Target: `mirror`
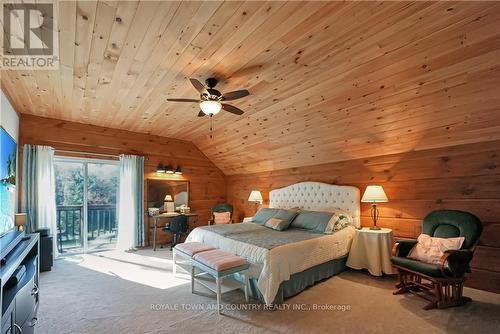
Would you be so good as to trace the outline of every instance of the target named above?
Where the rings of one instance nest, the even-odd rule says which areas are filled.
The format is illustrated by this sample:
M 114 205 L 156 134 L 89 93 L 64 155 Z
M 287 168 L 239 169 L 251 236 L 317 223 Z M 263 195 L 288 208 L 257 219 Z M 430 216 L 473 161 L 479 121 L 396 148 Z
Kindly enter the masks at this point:
M 189 206 L 189 196 L 188 181 L 183 181 L 159 179 L 147 179 L 147 208 L 158 208 L 162 211 L 177 211 L 182 206 Z

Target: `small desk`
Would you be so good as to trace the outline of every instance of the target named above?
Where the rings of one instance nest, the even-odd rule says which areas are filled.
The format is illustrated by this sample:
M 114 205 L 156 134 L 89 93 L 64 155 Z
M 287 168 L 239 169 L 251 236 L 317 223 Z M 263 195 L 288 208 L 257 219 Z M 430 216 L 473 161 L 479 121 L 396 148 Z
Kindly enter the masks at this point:
M 390 261 L 393 235 L 391 229 L 385 228 L 378 230 L 371 230 L 368 228 L 364 228 L 360 230 L 356 230 L 356 233 L 353 239 L 347 262 L 347 266 L 356 269 L 367 269 L 373 276 L 382 276 L 383 273 L 388 274 L 392 274 L 392 266 Z
M 153 216 L 148 216 L 153 219 L 154 223 L 153 228 L 154 229 L 153 234 L 153 251 L 156 251 L 157 231 L 159 226 L 159 224 L 158 224 L 160 220 L 165 219 L 168 221 L 173 218 L 182 214 L 179 213 L 161 213 L 161 214 Z M 188 219 L 194 219 L 195 223 L 196 223 L 198 217 L 198 213 L 185 213 L 184 215 L 188 217 Z M 149 236 L 149 230 L 148 232 L 148 238 Z

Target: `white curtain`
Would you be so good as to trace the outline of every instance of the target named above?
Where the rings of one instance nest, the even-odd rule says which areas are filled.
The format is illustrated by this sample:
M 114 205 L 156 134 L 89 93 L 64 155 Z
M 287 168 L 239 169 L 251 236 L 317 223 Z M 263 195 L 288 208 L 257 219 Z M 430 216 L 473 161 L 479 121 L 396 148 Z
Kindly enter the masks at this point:
M 129 155 L 120 155 L 120 162 L 119 203 L 117 249 L 124 250 L 130 250 L 144 245 L 144 219 L 143 200 L 144 178 L 144 157 Z
M 27 231 L 32 232 L 41 228 L 50 228 L 53 239 L 53 251 L 54 257 L 58 255 L 57 246 L 56 206 L 55 185 L 54 160 L 54 148 L 46 146 L 24 145 L 23 150 L 23 168 L 22 191 L 22 201 L 21 206 L 22 212 L 27 212 Z

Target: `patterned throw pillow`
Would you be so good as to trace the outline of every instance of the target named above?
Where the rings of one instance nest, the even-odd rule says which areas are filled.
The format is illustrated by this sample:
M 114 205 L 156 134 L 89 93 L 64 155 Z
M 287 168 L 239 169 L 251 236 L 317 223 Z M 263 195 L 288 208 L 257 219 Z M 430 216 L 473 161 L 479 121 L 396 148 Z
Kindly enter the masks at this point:
M 435 264 L 439 264 L 441 258 L 446 250 L 459 250 L 464 242 L 464 237 L 447 238 L 443 238 L 431 237 L 426 234 L 420 234 L 417 240 L 417 244 L 412 248 L 407 257 L 413 259 L 428 263 Z
M 334 214 L 328 223 L 325 229 L 324 233 L 327 234 L 331 234 L 340 230 L 350 225 L 352 225 L 353 221 L 351 216 L 345 211 L 341 210 L 336 210 Z
M 231 216 L 230 212 L 215 212 L 213 213 L 214 217 L 214 220 L 215 224 L 229 224 L 230 222 Z
M 287 228 L 289 225 L 288 221 L 282 219 L 276 218 L 272 217 L 274 218 L 270 218 L 264 225 L 265 226 L 278 231 L 281 231 Z

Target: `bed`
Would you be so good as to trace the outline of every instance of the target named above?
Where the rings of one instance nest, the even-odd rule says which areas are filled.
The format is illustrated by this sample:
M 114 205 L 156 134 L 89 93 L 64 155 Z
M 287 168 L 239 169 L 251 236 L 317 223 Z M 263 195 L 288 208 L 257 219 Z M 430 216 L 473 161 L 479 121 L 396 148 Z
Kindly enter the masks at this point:
M 355 229 L 360 223 L 360 190 L 351 186 L 341 186 L 315 182 L 303 182 L 273 190 L 269 193 L 269 209 L 300 209 L 304 212 L 329 212 L 339 209 L 346 211 L 352 218 L 354 224 L 332 234 L 315 233 L 301 228 L 290 228 L 284 231 L 277 231 L 270 229 L 251 220 L 241 224 L 219 225 L 198 227 L 189 234 L 186 241 L 198 241 L 230 252 L 245 258 L 250 262 L 251 290 L 254 297 L 267 304 L 278 304 L 317 282 L 343 271 Z

